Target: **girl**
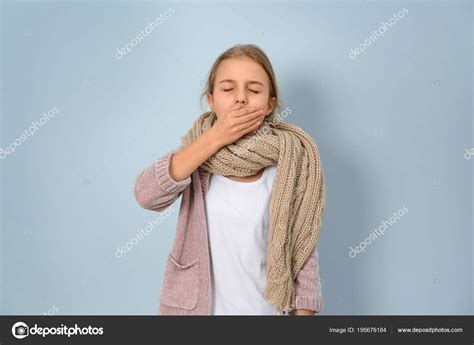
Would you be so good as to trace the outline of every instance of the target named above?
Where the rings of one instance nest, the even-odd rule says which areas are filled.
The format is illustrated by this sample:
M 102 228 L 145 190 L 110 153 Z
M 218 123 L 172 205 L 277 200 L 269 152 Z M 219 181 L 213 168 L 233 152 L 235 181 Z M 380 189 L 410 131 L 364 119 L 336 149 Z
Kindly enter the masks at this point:
M 159 315 L 313 315 L 321 310 L 323 304 L 319 274 L 317 244 L 325 202 L 325 183 L 317 146 L 308 134 L 296 125 L 282 122 L 277 115 L 281 105 L 275 74 L 267 55 L 257 45 L 236 45 L 220 55 L 211 68 L 204 92 L 211 110 L 199 116 L 187 134 L 181 138 L 182 147 L 170 151 L 138 175 L 135 185 L 135 198 L 142 207 L 160 212 L 166 210 L 182 194 L 182 199 L 174 244 L 167 261 L 163 285 L 160 294 Z

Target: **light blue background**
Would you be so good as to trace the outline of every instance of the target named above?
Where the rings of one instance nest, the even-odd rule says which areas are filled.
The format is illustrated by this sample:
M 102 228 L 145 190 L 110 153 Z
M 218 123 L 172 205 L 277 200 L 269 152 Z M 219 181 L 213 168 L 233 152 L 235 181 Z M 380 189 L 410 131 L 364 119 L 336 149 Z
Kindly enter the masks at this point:
M 287 120 L 304 128 L 318 143 L 327 182 L 327 203 L 319 245 L 321 275 L 325 308 L 321 314 L 473 314 L 473 159 L 464 159 L 465 148 L 473 148 L 473 7 L 471 1 L 429 2 L 232 2 L 11 2 L 2 3 L 1 26 L 2 71 L 1 147 L 8 146 L 45 113 L 57 106 L 60 112 L 6 158 L 1 160 L 1 314 L 92 314 L 156 314 L 166 258 L 172 246 L 181 198 L 171 207 L 176 211 L 120 259 L 115 254 L 118 246 L 122 246 L 160 214 L 139 208 L 132 194 L 137 174 L 180 143 L 180 139 L 205 108 L 200 106 L 199 95 L 210 66 L 221 52 L 237 43 L 256 43 L 266 51 L 274 66 L 286 107 L 293 109 Z M 409 211 L 354 259 L 348 251 L 404 205 Z M 116 49 L 125 46 L 141 29 L 171 7 L 175 12 L 120 60 L 115 57 Z M 409 12 L 354 60 L 347 55 L 394 14 L 406 7 Z

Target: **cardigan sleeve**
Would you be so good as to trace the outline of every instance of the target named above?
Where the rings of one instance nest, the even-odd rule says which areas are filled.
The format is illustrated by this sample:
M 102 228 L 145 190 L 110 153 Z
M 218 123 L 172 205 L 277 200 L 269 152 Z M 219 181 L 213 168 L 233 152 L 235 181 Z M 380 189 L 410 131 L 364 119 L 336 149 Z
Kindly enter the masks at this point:
M 180 149 L 175 149 L 160 158 L 151 165 L 139 173 L 135 181 L 134 194 L 136 200 L 140 206 L 146 209 L 152 210 L 160 212 L 164 210 L 174 202 L 180 195 L 191 183 L 191 176 L 188 176 L 184 181 L 176 181 L 170 176 L 169 171 L 170 163 L 172 155 Z
M 324 305 L 324 302 L 322 296 L 322 290 L 319 271 L 319 259 L 317 247 L 316 245 L 312 254 L 307 260 L 303 266 L 295 280 L 296 309 L 306 309 L 311 310 L 317 313 L 321 311 Z

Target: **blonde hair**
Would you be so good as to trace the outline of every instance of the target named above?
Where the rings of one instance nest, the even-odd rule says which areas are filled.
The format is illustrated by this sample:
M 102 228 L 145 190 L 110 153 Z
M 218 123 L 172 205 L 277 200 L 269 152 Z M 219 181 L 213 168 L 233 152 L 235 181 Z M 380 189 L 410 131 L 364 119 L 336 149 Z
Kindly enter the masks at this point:
M 268 115 L 267 120 L 274 117 L 275 112 L 279 113 L 282 107 L 280 94 L 277 83 L 276 77 L 271 63 L 268 57 L 261 48 L 254 44 L 237 44 L 223 52 L 214 62 L 210 69 L 204 90 L 201 96 L 201 105 L 202 103 L 202 99 L 207 96 L 208 93 L 213 94 L 217 68 L 223 60 L 231 58 L 237 58 L 248 57 L 260 65 L 265 71 L 269 79 L 270 85 L 269 94 L 270 98 L 275 97 L 275 106 L 271 114 Z

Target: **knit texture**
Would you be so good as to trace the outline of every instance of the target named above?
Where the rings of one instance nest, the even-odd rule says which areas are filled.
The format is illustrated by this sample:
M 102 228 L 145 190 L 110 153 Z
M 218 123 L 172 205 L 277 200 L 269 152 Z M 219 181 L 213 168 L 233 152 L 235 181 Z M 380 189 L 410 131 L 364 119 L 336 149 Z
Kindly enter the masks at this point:
M 325 187 L 324 176 L 316 143 L 312 139 L 305 131 L 295 125 L 283 122 L 274 122 L 273 115 L 266 118 L 258 132 L 254 134 L 248 133 L 233 143 L 223 147 L 201 164 L 202 168 L 210 172 L 228 176 L 248 176 L 253 175 L 263 168 L 276 163 L 277 170 L 270 203 L 270 213 L 266 284 L 264 297 L 279 310 L 289 312 L 296 308 L 294 281 L 303 265 L 311 254 L 318 241 L 325 202 Z M 199 116 L 189 131 L 181 139 L 183 148 L 188 146 L 213 125 L 217 119 L 215 112 L 207 112 Z

